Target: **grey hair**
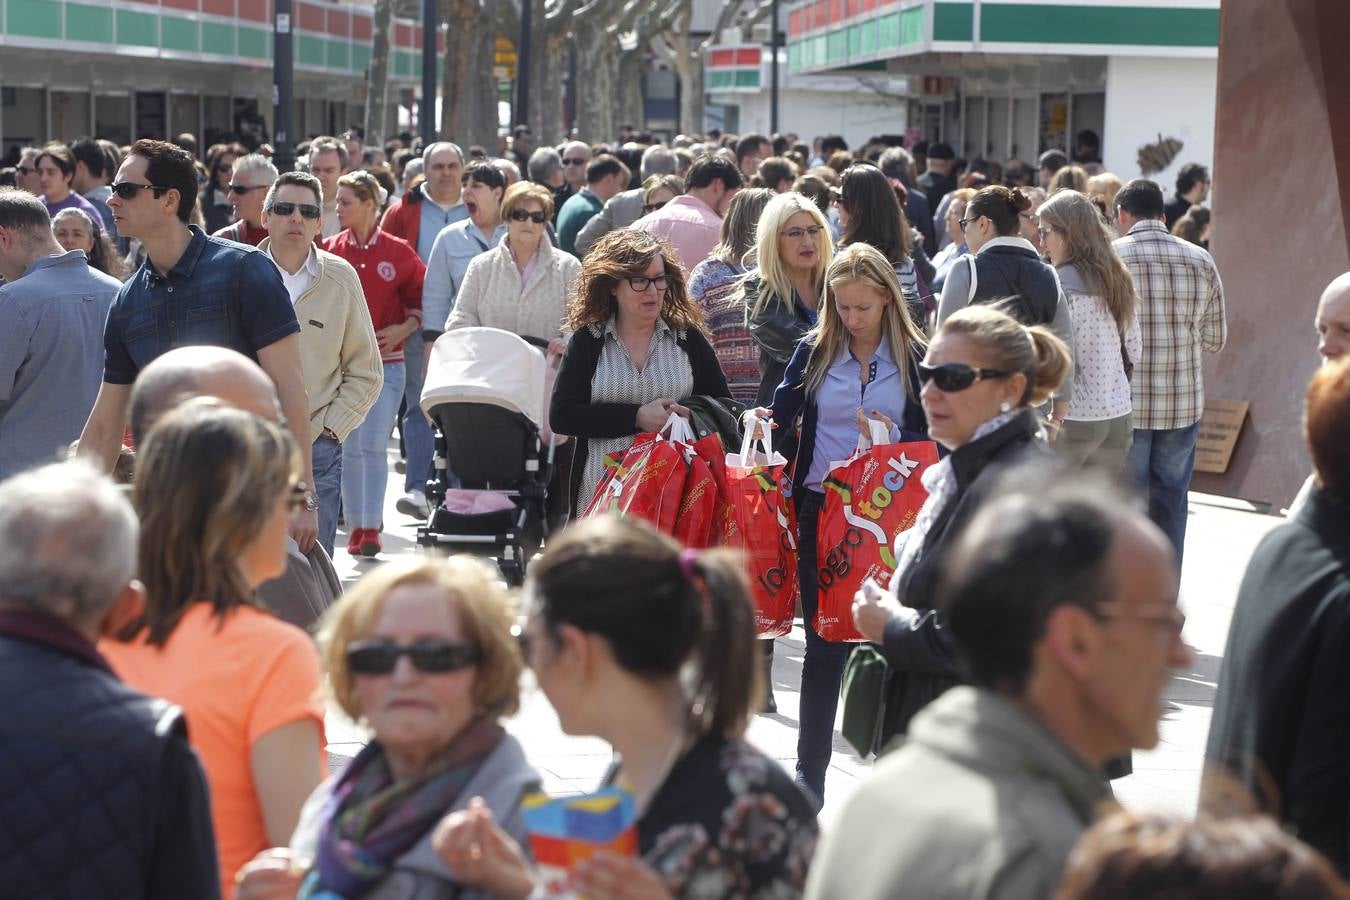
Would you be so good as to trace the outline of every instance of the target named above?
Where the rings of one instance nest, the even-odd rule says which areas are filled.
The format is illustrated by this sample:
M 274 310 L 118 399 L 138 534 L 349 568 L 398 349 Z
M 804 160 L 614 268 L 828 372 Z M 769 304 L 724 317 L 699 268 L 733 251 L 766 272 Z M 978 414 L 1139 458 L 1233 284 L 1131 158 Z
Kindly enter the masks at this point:
M 886 177 L 908 181 L 910 168 L 914 165 L 913 157 L 904 147 L 894 146 L 883 151 L 878 160 L 878 166 Z
M 460 146 L 452 142 L 444 141 L 430 143 L 425 149 L 421 157 L 425 166 L 429 165 L 431 156 L 439 151 L 447 148 L 453 150 L 457 155 L 462 164 L 466 156 Z
M 404 168 L 402 181 L 405 185 L 415 177 L 423 173 L 425 168 L 425 163 L 419 156 L 409 161 Z
M 44 466 L 18 475 L 0 484 L 0 604 L 43 612 L 79 626 L 88 626 L 104 616 L 134 575 L 139 524 L 130 503 L 112 481 L 81 459 Z
M 515 163 L 509 160 L 501 158 L 496 158 L 491 161 L 491 165 L 498 169 L 505 177 L 509 185 L 521 181 L 521 174 L 519 168 Z
M 253 173 L 263 173 L 266 177 L 269 185 L 276 180 L 279 174 L 277 169 L 270 159 L 259 153 L 250 153 L 236 159 L 233 164 L 232 173 L 237 174 L 246 172 Z
M 561 155 L 554 149 L 550 147 L 541 147 L 532 153 L 527 163 L 528 176 L 530 180 L 539 183 L 545 183 L 556 171 L 561 171 L 563 167 Z
M 675 174 L 677 166 L 676 157 L 670 149 L 662 145 L 652 145 L 645 150 L 641 156 L 640 169 L 643 180 L 653 175 L 666 175 Z

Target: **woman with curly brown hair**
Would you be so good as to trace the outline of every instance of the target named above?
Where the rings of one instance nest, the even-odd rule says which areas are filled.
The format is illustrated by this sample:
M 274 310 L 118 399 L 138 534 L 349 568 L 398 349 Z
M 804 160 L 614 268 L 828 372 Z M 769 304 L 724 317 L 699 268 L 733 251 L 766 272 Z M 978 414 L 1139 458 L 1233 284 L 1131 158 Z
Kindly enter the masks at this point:
M 684 271 L 671 244 L 642 231 L 624 230 L 610 233 L 597 242 L 583 262 L 578 286 L 569 303 L 565 328 L 573 333 L 561 363 L 551 403 L 550 420 L 554 431 L 579 438 L 568 484 L 572 511 L 585 507 L 600 481 L 605 453 L 627 449 L 636 433 L 659 430 L 672 411 L 687 417 L 690 412 L 676 400 L 694 395 L 729 396 L 727 382 L 705 333 L 701 308 L 688 296 Z

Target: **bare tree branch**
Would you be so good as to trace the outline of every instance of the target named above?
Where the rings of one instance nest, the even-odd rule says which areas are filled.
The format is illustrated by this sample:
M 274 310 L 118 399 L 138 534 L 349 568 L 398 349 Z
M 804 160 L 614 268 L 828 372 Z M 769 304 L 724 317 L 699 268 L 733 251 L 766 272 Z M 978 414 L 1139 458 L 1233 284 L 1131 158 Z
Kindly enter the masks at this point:
M 889 90 L 884 83 L 871 77 L 858 75 L 854 79 L 859 85 L 882 97 L 900 102 L 906 102 L 911 98 L 906 94 Z

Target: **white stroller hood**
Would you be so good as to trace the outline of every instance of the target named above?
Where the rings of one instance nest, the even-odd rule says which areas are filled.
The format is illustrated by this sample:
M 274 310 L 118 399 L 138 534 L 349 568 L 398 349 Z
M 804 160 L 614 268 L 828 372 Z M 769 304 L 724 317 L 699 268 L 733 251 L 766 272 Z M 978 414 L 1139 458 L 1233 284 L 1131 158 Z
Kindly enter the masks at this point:
M 495 405 L 525 415 L 537 428 L 544 423 L 543 398 L 546 363 L 544 352 L 513 333 L 497 328 L 471 327 L 445 332 L 433 345 L 420 403 L 421 408 L 429 417 L 433 408 L 444 403 L 475 403 Z

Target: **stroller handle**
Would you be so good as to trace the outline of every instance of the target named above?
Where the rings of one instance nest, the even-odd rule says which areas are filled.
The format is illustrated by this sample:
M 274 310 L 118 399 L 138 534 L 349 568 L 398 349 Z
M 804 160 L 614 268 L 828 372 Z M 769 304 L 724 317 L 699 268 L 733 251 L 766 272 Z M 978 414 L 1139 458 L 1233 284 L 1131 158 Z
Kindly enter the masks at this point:
M 547 350 L 550 344 L 550 340 L 545 338 L 522 334 L 518 335 L 521 339 L 534 346 Z

